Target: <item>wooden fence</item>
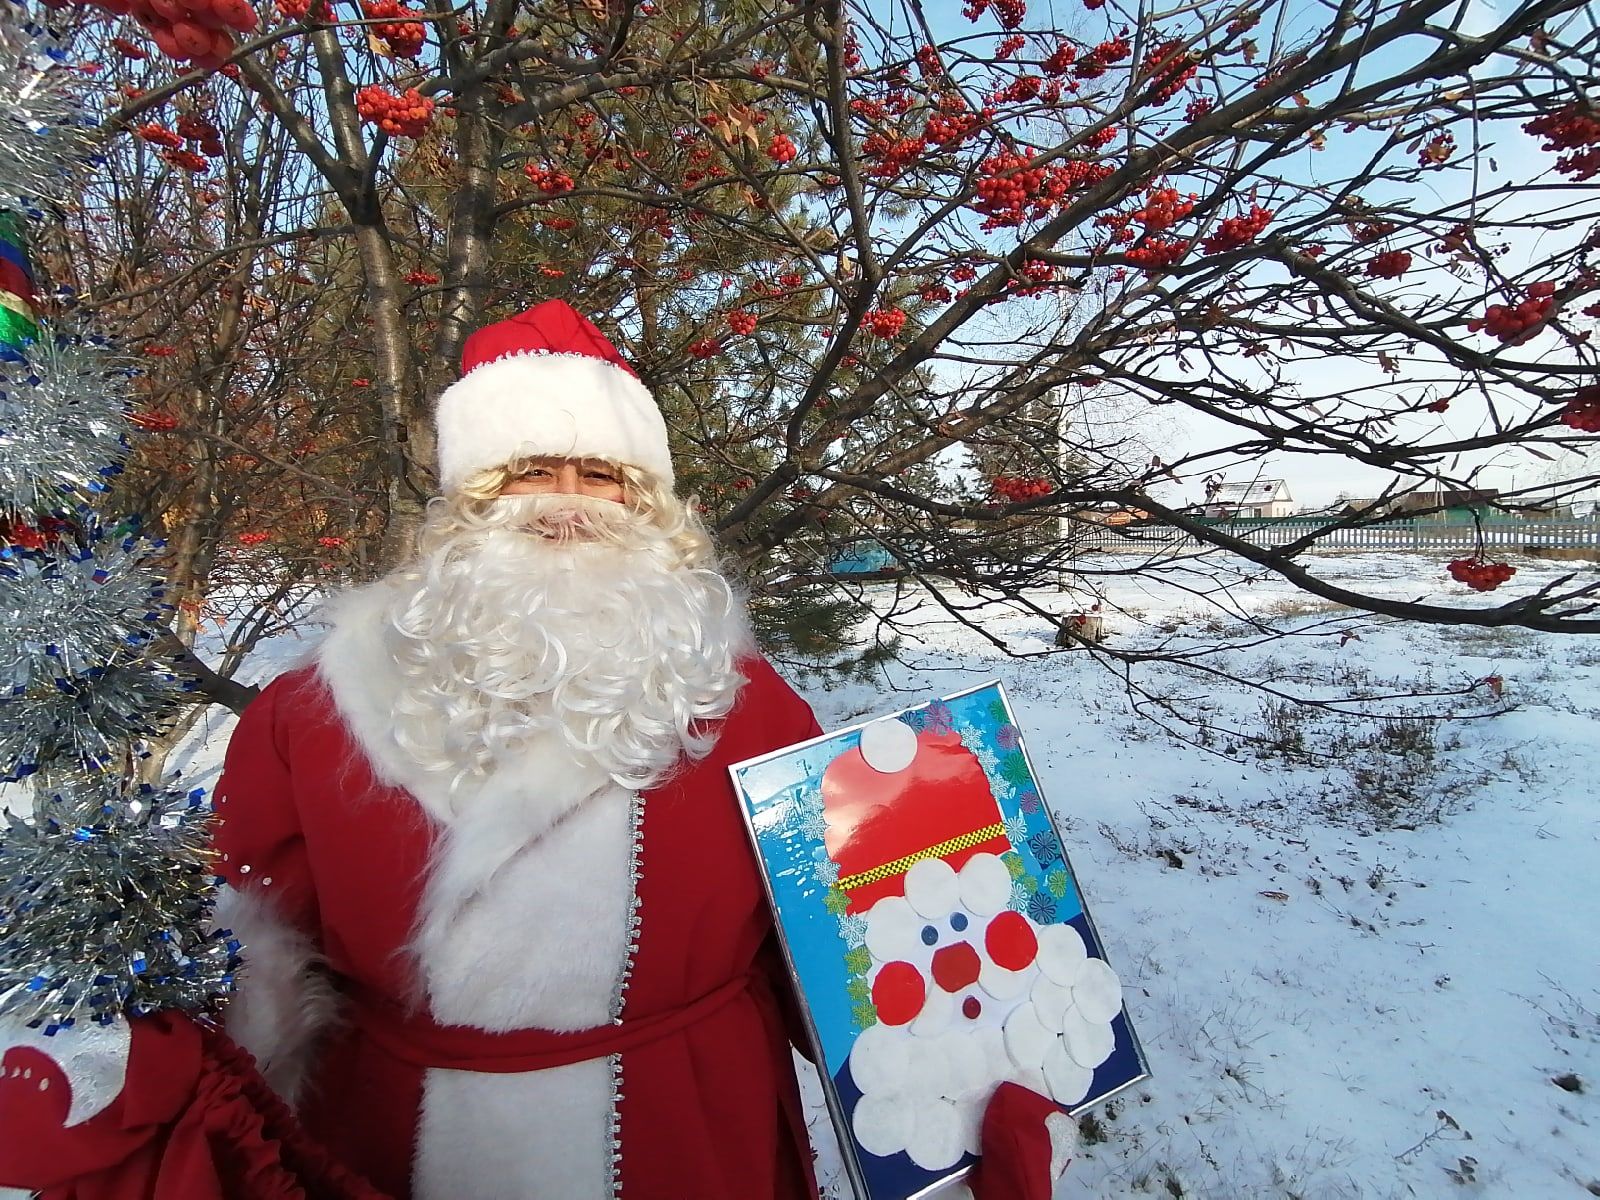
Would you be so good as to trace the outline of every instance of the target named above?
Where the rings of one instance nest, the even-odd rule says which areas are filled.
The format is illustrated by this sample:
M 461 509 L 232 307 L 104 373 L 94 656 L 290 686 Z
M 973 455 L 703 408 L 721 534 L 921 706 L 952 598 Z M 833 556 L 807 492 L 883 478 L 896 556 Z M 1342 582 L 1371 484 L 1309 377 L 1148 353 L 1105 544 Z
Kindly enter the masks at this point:
M 1326 531 L 1316 539 L 1315 549 L 1423 552 L 1470 551 L 1480 546 L 1503 553 L 1539 553 L 1549 551 L 1579 551 L 1600 556 L 1600 521 L 1488 520 L 1478 523 L 1417 518 Z M 1159 549 L 1192 549 L 1201 545 L 1195 537 L 1172 527 L 1153 523 L 1108 526 L 1073 520 L 1062 523 L 1064 539 L 1079 549 L 1136 553 Z M 1328 522 L 1312 518 L 1205 521 L 1220 532 L 1264 548 L 1290 543 L 1327 527 Z

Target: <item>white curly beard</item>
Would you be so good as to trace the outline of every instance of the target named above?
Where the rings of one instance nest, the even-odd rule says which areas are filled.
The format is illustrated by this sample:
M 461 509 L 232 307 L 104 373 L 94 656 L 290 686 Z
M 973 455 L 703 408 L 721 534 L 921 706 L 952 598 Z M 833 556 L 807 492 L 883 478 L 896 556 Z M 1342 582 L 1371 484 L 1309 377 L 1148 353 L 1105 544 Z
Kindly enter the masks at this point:
M 449 789 L 454 808 L 502 763 L 537 741 L 560 737 L 574 757 L 626 789 L 644 789 L 662 782 L 683 756 L 704 757 L 714 740 L 702 724 L 728 714 L 742 680 L 735 663 L 754 644 L 744 608 L 714 565 L 689 565 L 659 528 L 615 502 L 568 496 L 516 496 L 494 501 L 488 517 L 447 533 L 418 561 L 392 576 L 382 635 L 404 682 L 394 700 L 392 738 L 404 754 Z

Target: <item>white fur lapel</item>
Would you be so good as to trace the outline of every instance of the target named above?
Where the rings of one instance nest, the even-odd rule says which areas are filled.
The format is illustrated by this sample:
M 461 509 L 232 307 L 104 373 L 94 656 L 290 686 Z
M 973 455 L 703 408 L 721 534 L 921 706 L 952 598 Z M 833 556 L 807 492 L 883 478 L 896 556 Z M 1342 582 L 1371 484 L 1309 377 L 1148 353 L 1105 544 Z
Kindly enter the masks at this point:
M 338 597 L 328 608 L 330 631 L 317 657 L 318 670 L 340 716 L 380 782 L 407 790 L 440 826 L 411 943 L 434 1016 L 444 1022 L 496 1029 L 523 1028 L 582 1029 L 610 1020 L 627 956 L 633 849 L 628 795 L 596 766 L 578 756 L 555 733 L 535 740 L 471 791 L 452 796 L 442 781 L 414 763 L 393 739 L 388 712 L 402 680 L 381 636 L 388 585 L 381 581 Z

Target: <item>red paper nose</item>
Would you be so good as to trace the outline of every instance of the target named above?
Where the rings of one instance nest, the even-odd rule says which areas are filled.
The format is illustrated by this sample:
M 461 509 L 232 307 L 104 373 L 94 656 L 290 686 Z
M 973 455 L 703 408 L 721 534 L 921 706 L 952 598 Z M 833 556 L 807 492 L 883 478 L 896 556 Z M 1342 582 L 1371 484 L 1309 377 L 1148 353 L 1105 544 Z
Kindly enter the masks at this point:
M 978 980 L 981 966 L 977 952 L 970 944 L 963 942 L 941 948 L 935 954 L 932 961 L 932 973 L 939 986 L 948 992 L 955 993 Z

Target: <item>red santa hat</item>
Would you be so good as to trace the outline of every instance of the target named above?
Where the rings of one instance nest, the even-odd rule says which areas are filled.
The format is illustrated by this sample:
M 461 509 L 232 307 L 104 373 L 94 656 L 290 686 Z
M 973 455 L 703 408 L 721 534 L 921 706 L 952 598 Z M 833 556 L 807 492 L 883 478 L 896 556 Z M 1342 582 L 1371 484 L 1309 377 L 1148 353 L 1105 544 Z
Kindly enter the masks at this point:
M 564 301 L 550 300 L 470 334 L 463 349 L 462 378 L 441 394 L 436 411 L 440 485 L 445 492 L 456 491 L 469 476 L 525 456 L 595 458 L 643 469 L 671 488 L 674 478 L 665 423 L 653 396 L 603 332 Z

